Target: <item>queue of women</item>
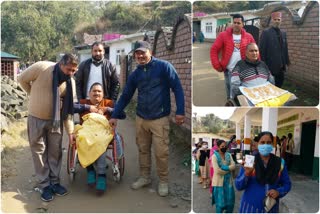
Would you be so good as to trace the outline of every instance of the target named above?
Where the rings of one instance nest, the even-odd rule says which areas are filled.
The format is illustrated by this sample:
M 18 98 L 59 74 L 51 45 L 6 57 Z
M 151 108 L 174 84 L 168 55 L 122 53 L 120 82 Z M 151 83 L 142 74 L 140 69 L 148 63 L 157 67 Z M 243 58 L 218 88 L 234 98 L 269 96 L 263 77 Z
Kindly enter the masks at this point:
M 196 158 L 195 172 L 199 177 L 199 184 L 202 184 L 203 188 L 210 188 L 212 204 L 216 206 L 216 212 L 219 213 L 225 212 L 230 213 L 234 212 L 235 198 L 235 189 L 238 191 L 243 191 L 238 212 L 241 213 L 263 213 L 267 212 L 274 213 L 279 213 L 279 200 L 287 194 L 291 188 L 291 183 L 284 159 L 273 154 L 273 136 L 271 132 L 264 131 L 260 133 L 255 139 L 258 143 L 258 152 L 251 153 L 254 157 L 254 161 L 252 166 L 248 167 L 245 159 L 241 165 L 238 175 L 234 176 L 236 165 L 234 158 L 227 150 L 230 143 L 217 139 L 211 149 L 208 149 L 208 142 L 203 141 L 198 143 L 196 149 L 192 152 Z

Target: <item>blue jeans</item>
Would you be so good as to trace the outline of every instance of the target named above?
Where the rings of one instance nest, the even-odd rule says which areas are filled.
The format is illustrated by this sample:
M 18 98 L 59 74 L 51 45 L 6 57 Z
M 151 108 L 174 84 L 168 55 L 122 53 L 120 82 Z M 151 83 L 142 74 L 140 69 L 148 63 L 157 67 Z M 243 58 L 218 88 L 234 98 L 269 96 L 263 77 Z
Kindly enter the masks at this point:
M 230 87 L 230 81 L 231 77 L 230 72 L 227 68 L 224 73 L 225 85 L 227 97 L 227 99 L 231 98 Z
M 94 163 L 97 174 L 106 174 L 106 168 L 107 164 L 106 155 L 108 153 L 104 152 L 95 162 L 96 163 Z

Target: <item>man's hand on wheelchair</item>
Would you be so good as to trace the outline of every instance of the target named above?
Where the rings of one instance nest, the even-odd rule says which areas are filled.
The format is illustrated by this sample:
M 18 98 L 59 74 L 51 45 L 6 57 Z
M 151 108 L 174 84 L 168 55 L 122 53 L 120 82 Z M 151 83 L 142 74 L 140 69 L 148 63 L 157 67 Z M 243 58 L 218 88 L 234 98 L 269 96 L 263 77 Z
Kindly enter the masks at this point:
M 117 124 L 117 119 L 112 118 L 109 120 L 109 124 L 114 130 L 116 128 Z
M 92 105 L 90 105 L 90 112 L 93 113 L 98 113 L 98 109 L 99 110 L 96 106 Z
M 113 108 L 109 107 L 101 107 L 103 108 L 99 108 L 98 113 L 101 114 L 106 114 L 107 113 L 111 115 L 113 111 Z

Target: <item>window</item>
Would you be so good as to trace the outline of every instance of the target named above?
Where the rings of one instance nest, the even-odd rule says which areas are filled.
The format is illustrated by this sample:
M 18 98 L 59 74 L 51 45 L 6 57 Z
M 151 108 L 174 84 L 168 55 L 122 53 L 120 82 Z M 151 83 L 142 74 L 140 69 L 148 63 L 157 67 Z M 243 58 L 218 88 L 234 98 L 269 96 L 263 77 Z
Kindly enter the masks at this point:
M 210 22 L 205 24 L 207 25 L 205 26 L 206 28 L 206 33 L 212 33 L 212 23 Z
M 228 23 L 228 22 L 232 22 L 232 19 L 230 18 L 221 18 L 223 19 L 218 19 L 217 22 L 217 26 L 224 25 Z
M 125 49 L 119 49 L 117 50 L 116 51 L 116 65 L 120 65 L 120 56 L 125 54 Z

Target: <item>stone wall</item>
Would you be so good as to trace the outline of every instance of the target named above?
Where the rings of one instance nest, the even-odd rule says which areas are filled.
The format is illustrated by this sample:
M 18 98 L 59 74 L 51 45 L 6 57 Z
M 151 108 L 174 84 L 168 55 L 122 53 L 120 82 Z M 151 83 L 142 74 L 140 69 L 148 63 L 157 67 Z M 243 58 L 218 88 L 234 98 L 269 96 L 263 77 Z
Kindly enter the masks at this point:
M 9 76 L 1 76 L 1 134 L 2 132 L 7 131 L 8 125 L 11 122 L 22 118 L 27 116 L 28 114 L 27 103 L 27 95 L 26 93 L 17 82 L 13 81 Z
M 294 83 L 299 87 L 300 87 L 315 95 L 319 94 L 319 6 L 318 2 L 314 1 L 308 3 L 301 17 L 298 14 L 296 10 L 292 10 L 285 6 L 281 6 L 274 9 L 273 11 L 278 11 L 282 12 L 282 22 L 280 28 L 287 32 L 288 47 L 289 53 L 289 57 L 291 64 L 285 78 Z M 261 30 L 269 26 L 270 22 L 270 12 L 269 14 L 264 16 L 266 25 L 262 25 Z

